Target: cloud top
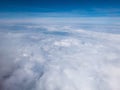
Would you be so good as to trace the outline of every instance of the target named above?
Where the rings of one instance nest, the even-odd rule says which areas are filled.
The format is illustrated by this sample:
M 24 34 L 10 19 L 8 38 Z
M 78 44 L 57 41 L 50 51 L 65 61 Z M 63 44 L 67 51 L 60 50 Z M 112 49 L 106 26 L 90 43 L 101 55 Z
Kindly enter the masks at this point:
M 119 41 L 120 35 L 118 34 L 101 32 L 97 32 L 89 30 L 85 30 L 84 28 L 76 26 L 75 24 L 51 24 L 53 25 L 47 24 L 32 24 L 34 25 L 27 24 L 22 26 L 20 23 L 18 24 L 12 24 L 13 27 L 19 28 L 19 26 L 25 27 L 20 30 L 13 30 L 13 28 L 6 28 L 6 32 L 2 29 L 0 32 L 0 88 L 2 90 L 119 90 L 120 88 L 119 84 L 120 72 L 120 63 L 119 59 L 120 49 L 119 45 L 120 43 L 120 39 Z M 6 26 L 10 26 L 6 24 Z

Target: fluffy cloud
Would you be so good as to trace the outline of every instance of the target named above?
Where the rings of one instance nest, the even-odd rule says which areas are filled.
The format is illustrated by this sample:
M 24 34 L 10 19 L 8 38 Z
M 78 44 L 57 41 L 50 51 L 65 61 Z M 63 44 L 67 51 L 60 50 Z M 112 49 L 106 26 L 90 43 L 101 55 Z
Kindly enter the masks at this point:
M 7 31 L 1 30 L 0 33 L 0 42 L 1 40 L 0 47 L 0 89 L 3 90 L 120 90 L 119 82 L 120 70 L 120 63 L 119 59 L 120 49 L 119 45 L 120 43 L 120 39 L 119 41 L 120 35 L 118 34 L 107 33 L 101 32 L 94 32 L 89 30 L 85 30 L 73 25 L 47 25 L 32 25 L 26 24 L 22 30 L 11 30 L 7 29 Z M 29 30 L 23 30 L 27 28 Z

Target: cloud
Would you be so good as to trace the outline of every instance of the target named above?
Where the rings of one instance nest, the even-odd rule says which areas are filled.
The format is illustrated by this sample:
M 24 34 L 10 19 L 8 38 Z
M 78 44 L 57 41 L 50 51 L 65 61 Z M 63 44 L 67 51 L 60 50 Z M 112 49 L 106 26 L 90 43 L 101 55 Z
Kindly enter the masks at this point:
M 74 46 L 79 45 L 78 41 L 74 39 L 66 39 L 64 40 L 54 42 L 54 45 L 57 46 L 69 47 L 73 45 L 76 45 Z
M 99 90 L 120 90 L 119 83 L 120 63 L 119 59 L 120 49 L 119 44 L 120 46 L 120 39 L 119 41 L 120 35 L 118 34 L 110 33 L 101 31 L 100 32 L 89 30 L 90 28 L 85 29 L 83 24 L 80 26 L 76 25 L 76 23 L 66 24 L 62 23 L 62 24 L 57 23 L 47 24 L 49 23 L 37 24 L 29 24 L 29 23 L 22 25 L 19 23 L 12 23 L 12 27 L 20 28 L 20 25 L 22 30 L 13 30 L 8 23 L 4 26 L 8 27 L 4 33 L 4 27 L 0 32 L 0 42 L 1 40 L 0 47 L 0 89 L 3 90 Z

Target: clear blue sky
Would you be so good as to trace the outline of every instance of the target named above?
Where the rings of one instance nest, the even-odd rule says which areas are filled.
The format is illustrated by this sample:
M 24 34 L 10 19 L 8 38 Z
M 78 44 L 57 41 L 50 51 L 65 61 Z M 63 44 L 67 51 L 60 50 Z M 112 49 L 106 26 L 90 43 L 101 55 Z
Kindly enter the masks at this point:
M 120 15 L 120 0 L 0 0 L 0 17 L 2 17 L 15 13 L 21 15 L 23 13 L 30 16 L 35 16 L 39 15 L 40 16 L 44 16 L 48 17 L 48 16 L 65 17 L 74 17 L 85 16 L 90 17 L 99 16 L 119 17 Z

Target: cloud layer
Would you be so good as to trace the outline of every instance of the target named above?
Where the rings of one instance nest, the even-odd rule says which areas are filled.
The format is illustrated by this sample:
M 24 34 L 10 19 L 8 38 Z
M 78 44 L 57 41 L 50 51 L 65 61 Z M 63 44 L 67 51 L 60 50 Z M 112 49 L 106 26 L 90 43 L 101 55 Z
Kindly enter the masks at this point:
M 49 25 L 51 24 L 31 25 L 29 24 L 24 25 L 18 24 L 14 24 L 5 26 L 10 28 L 1 27 L 0 34 L 0 86 L 0 90 L 120 90 L 120 85 L 119 87 L 120 79 L 120 56 L 119 58 L 120 52 L 120 39 L 119 41 L 120 35 L 116 34 L 101 32 L 97 32 L 89 30 L 83 30 L 85 29 L 74 25 L 56 24 Z

